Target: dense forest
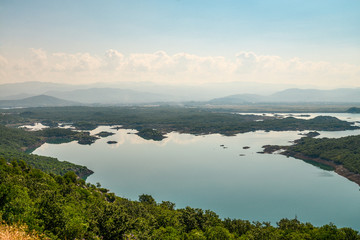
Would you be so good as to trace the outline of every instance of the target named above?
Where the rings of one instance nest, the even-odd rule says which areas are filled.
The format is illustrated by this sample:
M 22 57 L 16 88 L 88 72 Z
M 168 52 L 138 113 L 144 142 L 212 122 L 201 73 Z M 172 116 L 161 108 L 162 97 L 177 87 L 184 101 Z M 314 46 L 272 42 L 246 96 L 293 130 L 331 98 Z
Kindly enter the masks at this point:
M 286 148 L 286 152 L 283 154 L 289 154 L 300 153 L 305 156 L 312 158 L 319 158 L 324 160 L 333 162 L 336 164 L 342 164 L 347 169 L 355 173 L 360 174 L 360 135 L 355 136 L 351 136 L 339 138 L 308 138 L 310 137 L 302 138 L 297 141 L 295 145 L 290 146 Z
M 167 201 L 157 203 L 151 195 L 144 194 L 139 196 L 139 201 L 132 201 L 118 197 L 99 185 L 95 186 L 80 179 L 72 172 L 68 172 L 63 176 L 45 173 L 40 170 L 32 168 L 22 161 L 18 162 L 14 161 L 9 165 L 3 158 L 0 162 L 0 216 L 8 225 L 20 223 L 27 226 L 29 230 L 33 230 L 52 239 L 189 239 L 320 239 L 360 239 L 358 232 L 348 228 L 338 228 L 332 224 L 316 227 L 309 223 L 302 223 L 296 219 L 281 219 L 275 227 L 266 222 L 262 223 L 236 219 L 221 219 L 213 211 L 191 208 L 175 209 L 175 204 Z
M 93 173 L 93 172 L 86 167 L 77 165 L 66 161 L 60 161 L 55 158 L 35 155 L 26 152 L 39 146 L 47 140 L 51 141 L 68 138 L 77 134 L 83 135 L 85 133 L 74 133 L 68 129 L 45 129 L 41 131 L 33 132 L 29 132 L 22 129 L 11 128 L 0 125 L 0 156 L 8 162 L 22 160 L 34 168 L 40 169 L 48 173 L 51 173 L 63 175 L 67 172 L 72 171 L 76 173 L 79 177 L 85 178 Z
M 195 134 L 204 134 L 219 133 L 225 135 L 231 135 L 259 130 L 272 131 L 305 130 L 326 130 L 330 131 L 349 130 L 358 128 L 350 123 L 333 117 L 321 116 L 308 120 L 298 119 L 293 117 L 281 118 L 252 115 L 242 115 L 234 113 L 212 111 L 208 109 L 198 108 L 170 107 L 163 106 L 161 107 L 68 107 L 46 108 L 37 108 L 2 110 L 0 117 L 0 124 L 8 125 L 30 124 L 36 122 L 41 122 L 45 125 L 50 126 L 55 126 L 59 123 L 70 123 L 80 130 L 91 130 L 100 125 L 122 125 L 123 128 L 134 129 L 141 131 L 143 129 L 155 129 L 160 132 L 164 133 L 168 133 L 172 131 Z

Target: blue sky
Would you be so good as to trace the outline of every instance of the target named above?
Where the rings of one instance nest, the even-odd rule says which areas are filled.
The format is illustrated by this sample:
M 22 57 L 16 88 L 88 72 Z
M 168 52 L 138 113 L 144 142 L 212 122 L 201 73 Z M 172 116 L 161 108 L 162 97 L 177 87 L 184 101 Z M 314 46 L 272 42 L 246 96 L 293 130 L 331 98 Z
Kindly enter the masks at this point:
M 102 58 L 107 51 L 111 49 L 123 54 L 128 65 L 132 54 L 153 54 L 158 51 L 163 51 L 170 57 L 180 53 L 184 53 L 202 58 L 207 57 L 223 57 L 231 63 L 236 64 L 236 55 L 246 52 L 255 54 L 258 64 L 262 56 L 280 57 L 283 63 L 299 58 L 302 63 L 326 63 L 333 66 L 341 64 L 350 65 L 347 76 L 339 74 L 339 78 L 348 78 L 348 85 L 356 85 L 355 81 L 359 74 L 358 70 L 360 63 L 360 0 L 307 0 L 237 1 L 233 0 L 213 1 L 190 0 L 126 1 L 102 1 L 80 0 L 73 1 L 21 0 L 0 0 L 0 55 L 8 66 L 20 59 L 29 63 L 34 53 L 39 54 L 39 49 L 46 56 L 47 72 L 44 76 L 32 77 L 45 81 L 49 74 L 51 65 L 59 64 L 52 54 L 59 53 L 71 55 L 88 54 L 92 57 Z M 227 76 L 228 80 L 243 79 L 249 81 L 260 81 L 264 76 L 234 76 L 235 66 L 231 75 Z M 21 76 L 15 73 L 11 76 L 1 76 L 0 81 L 20 81 Z M 109 81 L 118 80 L 121 75 L 118 71 L 117 75 L 108 75 Z M 285 78 L 283 73 L 278 76 L 271 76 L 270 82 Z M 305 76 L 303 80 L 319 78 L 319 76 Z M 129 80 L 135 80 L 134 73 L 126 76 Z M 153 79 L 142 75 L 136 78 Z M 97 74 L 101 78 L 100 65 Z M 327 84 L 323 78 L 320 85 Z M 152 69 L 152 73 L 161 74 Z M 178 70 L 171 70 L 176 75 Z M 296 76 L 302 73 L 294 72 Z M 97 81 L 95 76 L 91 81 Z M 191 79 L 188 73 L 186 78 Z M 24 81 L 32 79 L 24 78 Z

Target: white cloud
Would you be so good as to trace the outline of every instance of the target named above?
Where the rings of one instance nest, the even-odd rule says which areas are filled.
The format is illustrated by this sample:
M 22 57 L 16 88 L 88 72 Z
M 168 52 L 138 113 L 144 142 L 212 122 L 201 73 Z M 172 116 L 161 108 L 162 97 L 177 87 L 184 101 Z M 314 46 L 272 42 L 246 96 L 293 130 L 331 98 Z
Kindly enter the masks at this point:
M 51 69 L 56 71 L 71 72 L 78 72 L 95 71 L 99 69 L 102 65 L 102 59 L 96 56 L 92 56 L 91 54 L 87 53 L 77 53 L 73 54 L 59 53 L 55 53 L 53 54 L 52 55 L 53 59 L 52 60 L 54 64 L 51 67 Z
M 106 51 L 104 57 L 104 67 L 103 65 L 104 70 L 114 71 L 115 70 L 120 70 L 123 66 L 125 63 L 124 61 L 125 57 L 123 54 L 115 50 L 111 49 L 110 49 Z
M 338 64 L 321 61 L 308 61 L 297 58 L 285 59 L 279 56 L 261 55 L 251 52 L 240 52 L 232 58 L 228 58 L 221 56 L 200 56 L 188 53 L 178 53 L 171 55 L 163 51 L 159 51 L 152 53 L 135 53 L 127 55 L 113 49 L 109 49 L 101 56 L 88 53 L 48 53 L 41 49 L 30 49 L 29 54 L 21 59 L 10 59 L 0 56 L 0 82 L 18 82 L 31 80 L 46 81 L 58 81 L 72 83 L 83 83 L 107 81 L 151 81 L 160 83 L 191 84 L 197 84 L 213 82 L 251 81 L 273 83 L 298 84 L 309 84 L 327 87 L 343 85 L 352 86 L 359 86 L 360 66 L 348 63 Z
M 31 55 L 31 60 L 34 65 L 42 66 L 46 65 L 47 61 L 47 53 L 42 49 L 36 49 L 32 48 L 30 49 Z

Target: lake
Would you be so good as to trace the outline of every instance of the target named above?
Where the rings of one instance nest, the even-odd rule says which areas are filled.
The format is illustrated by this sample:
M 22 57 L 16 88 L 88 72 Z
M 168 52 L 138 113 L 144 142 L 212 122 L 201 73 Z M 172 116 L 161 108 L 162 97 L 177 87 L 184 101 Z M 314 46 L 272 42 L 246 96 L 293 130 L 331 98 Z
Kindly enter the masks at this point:
M 134 200 L 143 193 L 152 195 L 158 202 L 169 201 L 176 203 L 177 209 L 187 206 L 211 210 L 223 217 L 246 219 L 252 221 L 270 221 L 273 225 L 282 218 L 297 218 L 301 221 L 311 223 L 318 226 L 332 222 L 339 227 L 351 227 L 360 231 L 360 193 L 358 185 L 331 171 L 326 171 L 300 160 L 278 154 L 259 154 L 265 144 L 286 145 L 301 137 L 297 131 L 277 132 L 258 131 L 227 137 L 216 134 L 201 136 L 172 132 L 162 141 L 145 140 L 134 134 L 137 131 L 125 129 L 115 130 L 107 126 L 102 126 L 90 132 L 94 134 L 103 131 L 110 131 L 117 134 L 100 139 L 91 145 L 80 145 L 75 142 L 60 144 L 44 144 L 33 153 L 53 157 L 86 166 L 95 172 L 86 180 L 94 184 L 98 182 L 104 187 L 120 196 Z M 337 137 L 360 134 L 359 130 L 321 133 L 320 137 Z M 351 121 L 358 121 L 359 115 L 336 114 L 341 118 Z M 117 144 L 106 144 L 110 140 L 117 141 Z

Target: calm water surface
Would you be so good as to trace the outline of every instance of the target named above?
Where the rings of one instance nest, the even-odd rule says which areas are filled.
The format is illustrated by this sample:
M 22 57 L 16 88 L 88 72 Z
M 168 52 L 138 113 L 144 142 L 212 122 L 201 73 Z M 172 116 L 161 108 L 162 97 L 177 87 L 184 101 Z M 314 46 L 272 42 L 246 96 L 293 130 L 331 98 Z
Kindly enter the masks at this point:
M 100 182 L 102 186 L 123 197 L 135 200 L 143 193 L 150 194 L 159 202 L 166 200 L 174 202 L 178 208 L 189 206 L 196 208 L 211 209 L 222 217 L 246 219 L 253 221 L 270 221 L 274 224 L 282 218 L 293 218 L 297 216 L 300 221 L 308 221 L 316 225 L 323 225 L 333 221 L 338 227 L 350 227 L 360 230 L 360 193 L 358 185 L 330 171 L 326 171 L 296 159 L 276 154 L 259 154 L 262 145 L 273 144 L 285 145 L 300 137 L 298 132 L 265 132 L 261 131 L 242 134 L 231 137 L 216 135 L 197 136 L 172 132 L 161 142 L 145 140 L 132 133 L 137 131 L 122 129 L 117 131 L 105 126 L 92 130 L 92 134 L 102 131 L 113 131 L 115 135 L 98 140 L 94 145 L 80 145 L 75 142 L 57 145 L 51 144 L 44 144 L 33 153 L 55 157 L 78 164 L 84 165 L 96 172 L 86 180 L 94 184 Z M 340 132 L 320 132 L 322 137 L 336 137 L 359 134 L 359 131 L 344 131 Z M 106 144 L 110 140 L 118 141 L 113 145 Z M 249 149 L 242 148 L 249 145 Z

